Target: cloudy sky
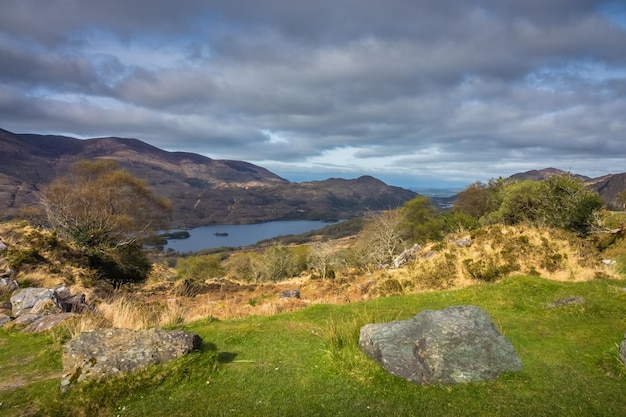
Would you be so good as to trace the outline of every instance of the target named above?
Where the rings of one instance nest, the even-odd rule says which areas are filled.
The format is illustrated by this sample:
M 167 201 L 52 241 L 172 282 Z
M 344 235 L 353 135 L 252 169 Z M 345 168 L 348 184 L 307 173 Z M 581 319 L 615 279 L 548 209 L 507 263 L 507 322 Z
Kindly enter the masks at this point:
M 81 138 L 105 136 L 134 137 L 164 149 L 195 152 L 217 159 L 237 159 L 259 164 L 293 181 L 371 175 L 401 186 L 460 185 L 532 169 L 554 167 L 594 177 L 626 171 L 626 2 L 622 0 L 246 0 L 1 0 L 0 5 L 0 127 L 16 133 L 63 134 Z

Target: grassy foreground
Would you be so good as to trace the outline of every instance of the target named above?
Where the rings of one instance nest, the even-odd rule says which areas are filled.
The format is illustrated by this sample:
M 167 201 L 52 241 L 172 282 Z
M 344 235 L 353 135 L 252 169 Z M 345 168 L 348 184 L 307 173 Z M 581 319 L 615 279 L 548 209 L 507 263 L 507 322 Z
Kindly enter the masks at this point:
M 204 340 L 203 350 L 166 366 L 156 366 L 132 376 L 76 387 L 64 395 L 59 392 L 61 367 L 60 354 L 65 337 L 62 331 L 45 335 L 24 335 L 16 331 L 0 330 L 0 415 L 7 416 L 438 416 L 626 416 L 626 367 L 619 361 L 618 348 L 626 330 L 626 280 L 599 280 L 577 283 L 554 282 L 535 277 L 512 277 L 497 283 L 474 286 L 466 289 L 382 298 L 368 302 L 339 305 L 315 305 L 300 311 L 268 317 L 253 317 L 232 321 L 202 320 L 189 325 L 184 329 L 200 334 Z M 513 343 L 524 364 L 523 372 L 505 375 L 493 382 L 451 386 L 417 386 L 389 375 L 356 348 L 360 326 L 367 323 L 409 318 L 423 309 L 437 309 L 460 304 L 478 305 L 488 311 L 500 329 Z M 585 304 L 547 308 L 548 303 L 569 296 L 585 297 Z

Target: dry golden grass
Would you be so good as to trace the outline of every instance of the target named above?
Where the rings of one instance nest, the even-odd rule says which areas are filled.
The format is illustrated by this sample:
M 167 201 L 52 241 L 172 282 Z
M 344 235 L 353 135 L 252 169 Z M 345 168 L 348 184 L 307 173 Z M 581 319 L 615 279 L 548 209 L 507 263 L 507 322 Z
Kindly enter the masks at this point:
M 16 279 L 30 286 L 37 286 L 51 288 L 64 284 L 71 284 L 91 279 L 91 272 L 79 265 L 77 253 L 72 246 L 60 240 L 50 231 L 33 227 L 25 221 L 0 222 L 0 240 L 7 245 L 7 250 L 3 256 L 8 263 L 12 262 L 20 265 L 17 271 Z
M 54 287 L 63 284 L 70 287 L 71 292 L 86 294 L 88 302 L 97 304 L 98 314 L 84 314 L 67 324 L 70 334 L 99 327 L 108 326 L 138 329 L 153 327 L 173 327 L 189 321 L 216 318 L 222 320 L 239 318 L 251 315 L 265 316 L 299 309 L 311 304 L 325 303 L 336 304 L 366 300 L 387 295 L 431 291 L 446 288 L 460 288 L 496 280 L 512 274 L 539 275 L 547 279 L 563 281 L 582 281 L 619 275 L 614 265 L 604 265 L 594 245 L 562 231 L 528 226 L 508 226 L 496 225 L 461 234 L 450 235 L 445 242 L 426 244 L 419 253 L 417 259 L 398 269 L 377 270 L 366 273 L 352 269 L 338 270 L 334 279 L 316 279 L 309 276 L 302 276 L 275 283 L 250 284 L 230 276 L 226 279 L 194 282 L 190 291 L 181 280 L 176 281 L 176 270 L 164 262 L 155 264 L 145 285 L 133 288 L 132 292 L 111 295 L 95 284 L 89 270 L 62 261 L 62 255 L 55 254 L 45 246 L 54 241 L 50 233 L 29 226 L 24 222 L 0 223 L 0 239 L 9 246 L 26 251 L 30 243 L 37 242 L 45 261 L 39 265 L 28 265 L 18 272 L 18 280 L 30 286 Z M 299 289 L 302 299 L 279 299 L 282 290 Z M 354 239 L 343 239 L 335 242 L 337 250 L 348 248 Z M 454 243 L 463 237 L 470 237 L 472 244 L 468 247 L 462 247 Z M 56 249 L 72 250 L 57 243 Z
M 601 277 L 614 277 L 618 274 L 613 266 L 603 264 L 597 251 L 585 241 L 560 230 L 527 226 L 513 226 L 495 225 L 462 235 L 452 235 L 443 243 L 434 243 L 424 247 L 417 258 L 408 268 L 409 274 L 420 287 L 444 288 L 455 287 L 464 287 L 480 281 L 493 281 L 514 274 L 538 275 L 548 279 L 562 281 L 585 281 Z M 470 238 L 473 243 L 468 247 L 459 247 L 456 243 L 461 237 Z
M 143 299 L 122 295 L 117 295 L 99 303 L 95 312 L 91 313 L 84 313 L 69 322 L 68 327 L 72 335 L 102 327 L 111 327 L 138 330 L 154 327 L 172 327 L 190 321 L 189 310 L 175 298 L 168 299 L 163 303 L 146 303 Z

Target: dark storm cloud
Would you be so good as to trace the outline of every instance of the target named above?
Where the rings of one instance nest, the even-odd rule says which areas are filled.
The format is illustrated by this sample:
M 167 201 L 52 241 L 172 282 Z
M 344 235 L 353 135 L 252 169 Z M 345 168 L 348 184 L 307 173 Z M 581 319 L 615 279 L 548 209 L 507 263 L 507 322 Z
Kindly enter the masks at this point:
M 105 135 L 134 136 L 168 149 L 194 151 L 217 157 L 248 160 L 296 174 L 298 170 L 389 175 L 403 173 L 409 178 L 446 176 L 467 181 L 553 165 L 594 176 L 623 170 L 620 159 L 626 156 L 622 143 L 626 129 L 626 8 L 618 2 L 597 0 L 401 0 L 239 1 L 153 1 L 19 0 L 0 3 L 0 127 L 15 131 L 75 134 L 85 137 Z

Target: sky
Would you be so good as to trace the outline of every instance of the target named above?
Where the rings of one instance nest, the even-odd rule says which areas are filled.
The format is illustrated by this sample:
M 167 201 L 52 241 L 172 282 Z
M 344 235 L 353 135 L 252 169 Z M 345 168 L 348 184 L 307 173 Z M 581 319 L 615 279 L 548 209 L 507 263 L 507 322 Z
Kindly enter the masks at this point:
M 15 133 L 58 134 L 81 138 L 111 136 L 136 138 L 166 150 L 194 152 L 216 159 L 244 160 L 259 165 L 295 182 L 372 175 L 392 185 L 411 187 L 458 187 L 524 171 L 552 167 L 592 177 L 626 172 L 626 0 L 248 0 L 1 0 L 0 5 L 0 127 Z

